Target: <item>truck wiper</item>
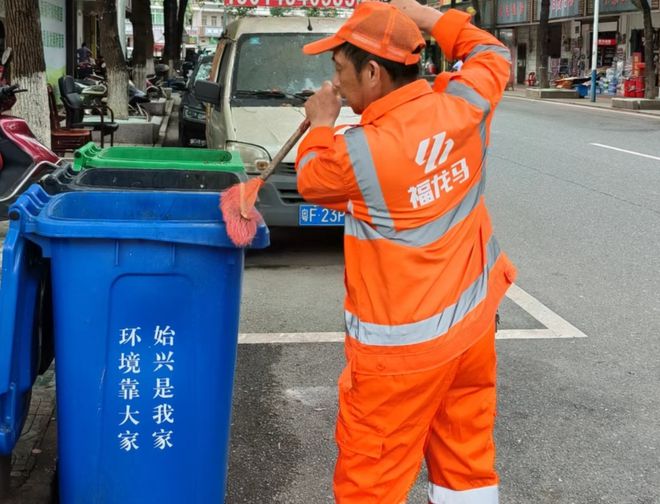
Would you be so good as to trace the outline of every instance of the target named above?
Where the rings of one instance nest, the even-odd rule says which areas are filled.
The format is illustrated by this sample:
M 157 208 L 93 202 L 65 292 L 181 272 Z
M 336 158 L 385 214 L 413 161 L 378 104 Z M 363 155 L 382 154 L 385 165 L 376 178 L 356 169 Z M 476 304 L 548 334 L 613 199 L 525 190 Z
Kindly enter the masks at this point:
M 314 91 L 310 90 L 302 90 L 302 91 L 294 93 L 294 96 L 300 99 L 305 100 L 306 100 L 315 93 Z
M 277 90 L 238 90 L 234 92 L 236 97 L 246 97 L 269 98 L 286 98 L 300 100 L 306 99 L 304 97 L 295 95 L 287 93 Z

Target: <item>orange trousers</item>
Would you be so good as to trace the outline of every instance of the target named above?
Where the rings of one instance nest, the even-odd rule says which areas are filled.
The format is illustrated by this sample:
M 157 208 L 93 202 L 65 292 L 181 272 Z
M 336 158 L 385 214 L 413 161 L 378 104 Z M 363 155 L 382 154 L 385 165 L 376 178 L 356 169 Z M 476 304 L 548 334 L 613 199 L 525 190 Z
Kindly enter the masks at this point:
M 493 436 L 496 407 L 496 377 L 495 330 L 494 323 L 487 333 L 474 345 L 457 358 L 437 368 L 428 371 L 403 374 L 364 375 L 351 370 L 350 363 L 339 378 L 339 412 L 336 429 L 336 438 L 339 451 L 334 477 L 334 493 L 337 504 L 404 504 L 425 457 L 429 475 L 429 504 L 498 504 L 498 477 L 494 469 L 495 451 Z

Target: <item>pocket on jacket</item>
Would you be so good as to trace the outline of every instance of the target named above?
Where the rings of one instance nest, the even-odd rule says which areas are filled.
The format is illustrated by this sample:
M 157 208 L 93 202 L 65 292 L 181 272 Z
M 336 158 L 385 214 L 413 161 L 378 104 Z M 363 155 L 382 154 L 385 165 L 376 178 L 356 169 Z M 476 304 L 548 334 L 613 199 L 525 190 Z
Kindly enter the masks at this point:
M 335 437 L 340 449 L 345 450 L 374 459 L 379 459 L 382 454 L 384 441 L 384 437 L 366 427 L 356 424 L 350 425 L 339 415 L 337 421 Z

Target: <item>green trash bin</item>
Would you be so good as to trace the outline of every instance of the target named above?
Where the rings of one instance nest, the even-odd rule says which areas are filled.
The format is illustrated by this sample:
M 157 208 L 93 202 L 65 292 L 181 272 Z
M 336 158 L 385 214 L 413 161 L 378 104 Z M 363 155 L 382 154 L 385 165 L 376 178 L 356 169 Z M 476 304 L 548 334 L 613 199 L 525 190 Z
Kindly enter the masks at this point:
M 166 190 L 183 191 L 220 192 L 233 185 L 247 179 L 242 161 L 238 153 L 212 149 L 141 147 L 116 147 L 100 148 L 93 143 L 89 143 L 74 153 L 74 163 L 62 167 L 43 179 L 40 183 L 49 194 L 81 190 L 108 189 Z
M 121 146 L 105 148 L 101 148 L 91 142 L 74 152 L 73 170 L 77 172 L 90 168 L 160 169 L 181 170 L 196 170 L 230 172 L 243 172 L 245 169 L 238 153 L 221 150 L 171 147 L 125 147 Z

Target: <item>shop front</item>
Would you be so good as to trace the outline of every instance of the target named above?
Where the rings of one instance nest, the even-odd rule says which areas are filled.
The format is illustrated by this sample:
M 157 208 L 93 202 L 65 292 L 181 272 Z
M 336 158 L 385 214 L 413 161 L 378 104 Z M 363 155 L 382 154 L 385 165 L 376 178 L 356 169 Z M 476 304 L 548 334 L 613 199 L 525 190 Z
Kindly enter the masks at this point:
M 529 38 L 529 23 L 531 18 L 530 7 L 531 3 L 530 0 L 499 0 L 497 3 L 496 20 L 497 26 L 497 38 L 511 51 L 512 65 L 512 73 L 510 84 L 516 83 L 523 84 L 526 80 L 529 72 L 528 65 L 528 58 L 530 41 Z
M 549 79 L 552 81 L 564 77 L 575 77 L 584 75 L 586 68 L 586 55 L 582 51 L 582 37 L 580 21 L 574 20 L 582 15 L 584 7 L 583 0 L 550 0 L 548 35 L 549 40 L 548 53 L 549 60 L 547 63 Z M 534 21 L 539 24 L 540 16 L 540 1 L 536 1 L 535 6 Z

